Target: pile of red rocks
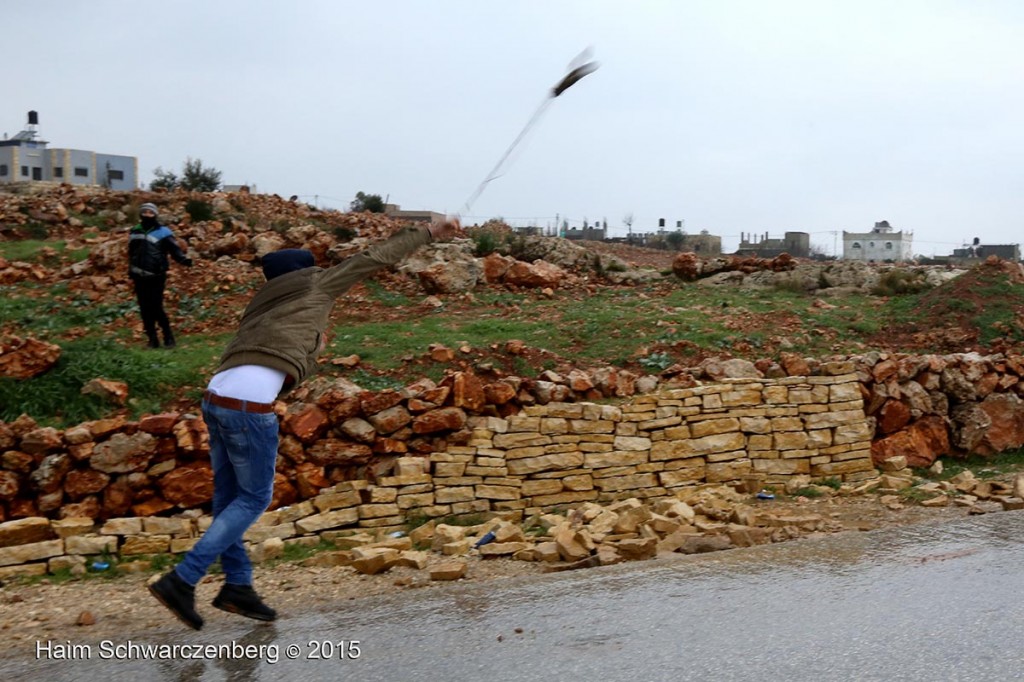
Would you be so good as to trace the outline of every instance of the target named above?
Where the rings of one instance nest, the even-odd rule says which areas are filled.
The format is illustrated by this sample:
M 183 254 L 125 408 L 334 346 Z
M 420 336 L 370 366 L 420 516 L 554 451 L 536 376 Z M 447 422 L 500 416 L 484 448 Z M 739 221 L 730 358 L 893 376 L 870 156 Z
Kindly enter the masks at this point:
M 929 467 L 939 456 L 954 453 L 991 454 L 1024 446 L 1024 357 L 1016 356 L 965 354 L 910 356 L 870 353 L 860 358 L 857 367 L 865 399 L 865 413 L 875 421 L 876 437 L 873 446 L 873 458 L 877 464 L 892 456 L 905 455 L 912 467 Z
M 685 281 L 693 281 L 722 272 L 738 272 L 746 274 L 762 271 L 781 272 L 793 270 L 797 264 L 796 259 L 786 253 L 770 259 L 752 257 L 726 256 L 704 259 L 692 252 L 684 252 L 676 256 L 672 263 L 672 272 L 679 278 Z
M 293 394 L 293 403 L 276 402 L 282 433 L 273 508 L 318 495 L 319 490 L 344 480 L 374 480 L 389 473 L 399 455 L 425 455 L 468 440 L 467 418 L 473 414 L 505 416 L 516 413 L 525 405 L 631 396 L 639 389 L 652 389 L 651 377 L 639 378 L 629 372 L 603 367 L 591 373 L 575 370 L 564 377 L 549 371 L 536 380 L 509 376 L 488 384 L 472 373 L 454 372 L 438 384 L 425 378 L 400 390 L 366 391 L 346 380 L 316 380 Z M 145 516 L 192 508 L 208 503 L 212 496 L 212 473 L 209 463 L 208 433 L 201 416 L 174 412 L 147 416 L 133 422 L 122 416 L 86 422 L 64 430 L 40 426 L 26 414 L 9 423 L 0 422 L 0 521 L 31 516 L 110 518 L 128 515 Z M 97 381 L 93 390 L 109 392 L 111 401 L 122 397 L 116 385 Z
M 802 376 L 817 374 L 827 363 L 786 355 L 762 373 L 757 364 L 741 360 L 713 360 L 663 378 L 636 375 L 609 367 L 561 374 L 548 370 L 535 379 L 508 377 L 486 383 L 473 373 L 454 372 L 438 384 L 424 379 L 399 390 L 368 392 L 344 380 L 318 380 L 292 394 L 290 403 L 278 402 L 282 433 L 274 506 L 314 497 L 322 489 L 345 480 L 371 480 L 388 475 L 397 457 L 409 454 L 424 456 L 468 440 L 467 418 L 471 415 L 510 416 L 528 405 L 628 397 L 664 387 L 693 385 L 696 380 L 718 380 L 731 377 Z M 204 505 L 212 494 L 205 424 L 197 415 L 172 413 L 145 417 L 136 422 L 119 417 L 88 422 L 66 429 L 40 428 L 27 415 L 0 427 L 0 520 L 30 516 L 110 518 L 130 514 L 144 516 Z M 942 455 L 964 453 L 989 454 L 1024 446 L 1024 358 L 967 354 L 936 356 L 905 356 L 871 353 L 849 359 L 858 375 L 870 428 L 876 433 L 871 453 L 877 466 L 894 457 L 905 457 L 910 466 L 927 467 Z M 92 390 L 105 391 L 113 402 L 124 395 L 98 381 Z M 521 342 L 510 341 L 504 350 L 513 355 L 526 349 Z M 439 346 L 432 353 L 452 352 Z

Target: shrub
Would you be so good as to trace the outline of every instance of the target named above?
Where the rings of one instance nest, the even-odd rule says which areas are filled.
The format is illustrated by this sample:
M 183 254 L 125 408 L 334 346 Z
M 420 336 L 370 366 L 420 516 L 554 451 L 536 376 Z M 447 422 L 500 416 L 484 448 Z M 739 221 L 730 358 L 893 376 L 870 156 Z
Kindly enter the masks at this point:
M 499 241 L 497 237 L 494 233 L 485 231 L 477 231 L 472 237 L 474 244 L 474 255 L 478 257 L 484 257 L 498 250 L 499 245 Z
M 652 353 L 639 359 L 638 362 L 647 369 L 654 369 L 660 371 L 665 369 L 672 364 L 672 359 L 667 353 L 661 352 L 663 353 Z
M 186 203 L 185 210 L 191 218 L 193 222 L 198 222 L 212 220 L 214 216 L 214 213 L 212 205 L 202 200 L 196 199 L 191 199 Z
M 348 227 L 342 226 L 337 226 L 331 229 L 334 236 L 339 240 L 345 242 L 350 241 L 357 235 L 356 231 Z
M 172 171 L 166 171 L 159 167 L 154 170 L 155 179 L 150 183 L 149 188 L 154 191 L 163 190 L 172 190 L 180 188 L 188 191 L 207 192 L 217 191 L 221 185 L 221 172 L 211 167 L 204 167 L 201 160 L 188 157 L 183 165 L 183 172 L 180 178 Z
M 180 187 L 188 191 L 207 192 L 215 192 L 221 187 L 221 172 L 213 168 L 203 166 L 202 160 L 187 158 L 184 164 Z
M 350 204 L 350 211 L 356 212 L 385 213 L 385 202 L 379 194 L 368 194 L 360 191 L 356 193 L 356 197 Z

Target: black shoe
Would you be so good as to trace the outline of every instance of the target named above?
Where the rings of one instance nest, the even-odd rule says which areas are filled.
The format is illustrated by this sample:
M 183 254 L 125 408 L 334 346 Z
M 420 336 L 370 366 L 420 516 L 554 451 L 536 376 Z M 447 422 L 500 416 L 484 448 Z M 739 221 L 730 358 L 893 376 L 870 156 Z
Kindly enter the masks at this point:
M 173 570 L 148 586 L 153 596 L 171 611 L 178 619 L 195 630 L 201 629 L 203 625 L 203 619 L 195 609 L 194 588 L 186 583 Z
M 167 348 L 172 348 L 176 346 L 176 342 L 174 338 L 172 337 L 166 337 L 165 339 L 164 346 Z
M 222 610 L 262 621 L 274 621 L 277 616 L 276 611 L 265 605 L 251 585 L 236 585 L 225 583 L 212 603 L 213 606 Z
M 160 346 L 159 339 L 155 336 L 149 337 L 148 344 L 147 344 L 149 348 L 159 348 Z

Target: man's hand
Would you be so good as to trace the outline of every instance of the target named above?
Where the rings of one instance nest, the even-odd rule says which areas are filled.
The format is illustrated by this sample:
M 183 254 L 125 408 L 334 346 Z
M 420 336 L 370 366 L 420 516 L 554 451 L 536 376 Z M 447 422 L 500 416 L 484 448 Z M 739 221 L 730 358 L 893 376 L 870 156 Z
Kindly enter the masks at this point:
M 433 223 L 427 227 L 433 241 L 446 241 L 454 237 L 462 234 L 462 230 L 459 218 L 457 216 L 447 218 L 445 222 L 441 223 Z

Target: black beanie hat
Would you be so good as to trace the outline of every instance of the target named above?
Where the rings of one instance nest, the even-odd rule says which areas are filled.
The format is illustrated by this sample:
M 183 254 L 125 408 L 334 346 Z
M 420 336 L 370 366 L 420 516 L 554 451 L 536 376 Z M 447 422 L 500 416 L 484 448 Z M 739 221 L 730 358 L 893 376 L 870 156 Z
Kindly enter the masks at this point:
M 263 273 L 268 281 L 290 272 L 315 266 L 315 260 L 311 251 L 303 249 L 282 249 L 267 254 L 262 259 Z

